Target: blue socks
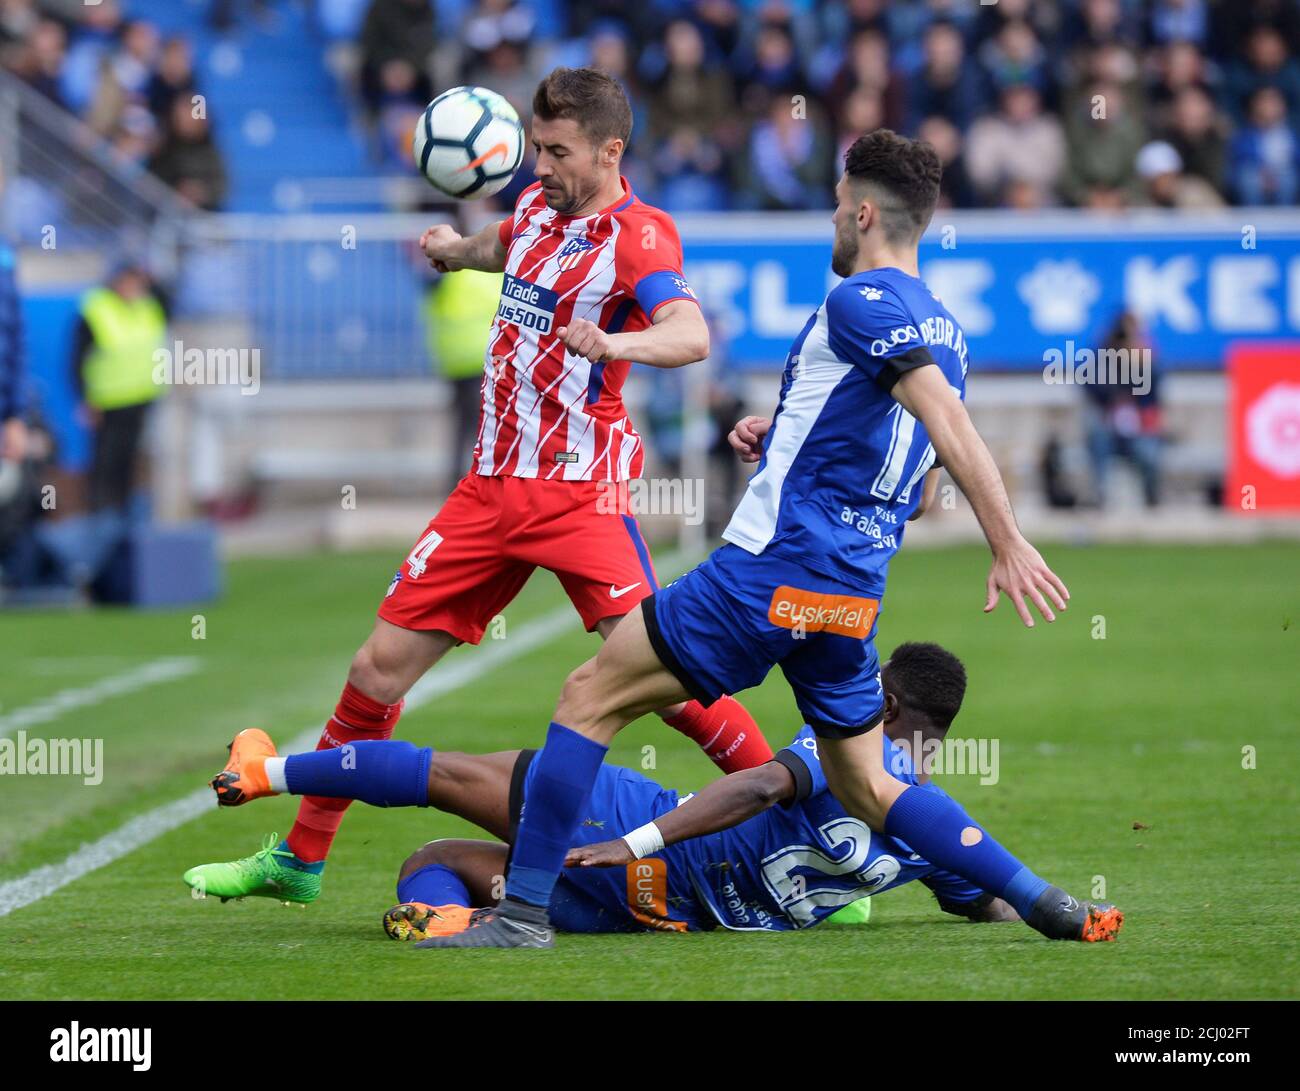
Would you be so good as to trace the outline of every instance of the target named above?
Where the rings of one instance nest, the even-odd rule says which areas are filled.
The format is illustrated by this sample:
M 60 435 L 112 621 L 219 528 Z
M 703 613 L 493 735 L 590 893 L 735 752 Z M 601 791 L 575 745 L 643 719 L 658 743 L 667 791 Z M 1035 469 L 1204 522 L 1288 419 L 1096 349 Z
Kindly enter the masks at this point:
M 281 840 L 277 847 L 278 852 L 287 853 L 288 857 L 283 857 L 278 861 L 282 866 L 312 874 L 322 875 L 326 860 L 308 862 L 300 859 L 293 851 L 286 840 Z
M 432 748 L 418 748 L 409 742 L 398 740 L 364 740 L 325 750 L 288 756 L 285 760 L 285 779 L 289 793 L 358 800 L 377 807 L 426 806 L 428 798 L 428 775 L 433 753 Z
M 547 907 L 565 857 L 575 838 L 581 810 L 589 796 L 608 748 L 558 723 L 552 722 L 549 727 L 545 747 L 534 757 L 526 799 L 513 850 L 506 886 L 505 896 L 541 907 Z
M 1027 920 L 1036 900 L 1050 884 L 1032 873 L 970 818 L 956 802 L 945 795 L 910 785 L 897 799 L 886 816 L 885 832 L 901 841 L 936 867 L 956 874 L 983 890 L 1001 897 L 1014 907 L 1022 919 Z
M 441 864 L 433 864 L 420 869 L 401 879 L 397 885 L 397 895 L 399 902 L 418 902 L 435 907 L 449 905 L 470 906 L 470 898 L 467 888 L 456 872 Z

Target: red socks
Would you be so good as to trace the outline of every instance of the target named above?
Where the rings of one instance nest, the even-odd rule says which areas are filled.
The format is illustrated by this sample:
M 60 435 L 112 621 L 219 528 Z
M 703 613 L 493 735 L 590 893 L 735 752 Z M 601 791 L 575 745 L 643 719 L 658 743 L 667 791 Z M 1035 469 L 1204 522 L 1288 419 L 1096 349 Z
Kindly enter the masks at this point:
M 733 697 L 724 695 L 706 709 L 697 701 L 690 701 L 681 712 L 664 722 L 699 745 L 721 771 L 729 773 L 758 766 L 772 759 L 773 753 L 759 727 L 742 704 Z
M 324 728 L 316 750 L 330 749 L 360 740 L 381 740 L 390 738 L 402 711 L 402 702 L 392 705 L 380 704 L 348 682 L 333 715 Z M 296 821 L 286 840 L 289 849 L 302 861 L 312 863 L 325 859 L 351 800 L 345 799 L 304 796 L 301 802 Z

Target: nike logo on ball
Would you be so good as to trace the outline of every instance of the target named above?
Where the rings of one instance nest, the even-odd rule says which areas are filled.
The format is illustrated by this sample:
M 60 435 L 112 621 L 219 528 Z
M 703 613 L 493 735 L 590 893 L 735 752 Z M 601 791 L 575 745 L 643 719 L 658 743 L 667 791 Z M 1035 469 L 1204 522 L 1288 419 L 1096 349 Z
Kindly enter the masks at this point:
M 508 146 L 503 142 L 495 145 L 485 153 L 479 156 L 471 161 L 463 167 L 458 168 L 458 172 L 462 172 L 473 169 L 495 156 L 500 156 L 504 159 L 509 153 Z
M 642 585 L 640 581 L 639 582 L 621 588 L 617 588 L 612 584 L 610 585 L 609 594 L 611 598 L 616 599 Z

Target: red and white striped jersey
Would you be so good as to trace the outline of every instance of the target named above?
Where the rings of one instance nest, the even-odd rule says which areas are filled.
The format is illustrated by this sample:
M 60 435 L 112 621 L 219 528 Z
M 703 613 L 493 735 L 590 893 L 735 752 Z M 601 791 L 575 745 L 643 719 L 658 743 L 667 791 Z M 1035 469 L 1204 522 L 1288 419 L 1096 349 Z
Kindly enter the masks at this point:
M 502 221 L 499 235 L 507 253 L 502 293 L 487 349 L 480 424 L 473 467 L 477 474 L 571 480 L 621 481 L 641 475 L 643 458 L 642 441 L 623 408 L 621 392 L 630 364 L 624 360 L 595 363 L 568 353 L 554 331 L 577 318 L 586 318 L 610 333 L 647 328 L 656 309 L 674 299 L 695 299 L 683 275 L 680 239 L 669 215 L 638 200 L 624 178 L 620 202 L 584 218 L 565 217 L 547 207 L 539 183 L 522 192 L 512 218 Z

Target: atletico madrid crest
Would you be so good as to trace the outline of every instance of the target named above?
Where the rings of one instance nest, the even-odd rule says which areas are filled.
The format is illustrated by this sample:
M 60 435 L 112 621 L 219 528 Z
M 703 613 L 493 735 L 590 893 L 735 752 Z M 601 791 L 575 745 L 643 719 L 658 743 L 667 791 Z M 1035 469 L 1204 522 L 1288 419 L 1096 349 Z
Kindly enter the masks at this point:
M 576 238 L 568 241 L 558 254 L 557 261 L 558 268 L 563 271 L 567 271 L 575 267 L 586 253 L 593 248 L 593 243 L 584 238 Z

